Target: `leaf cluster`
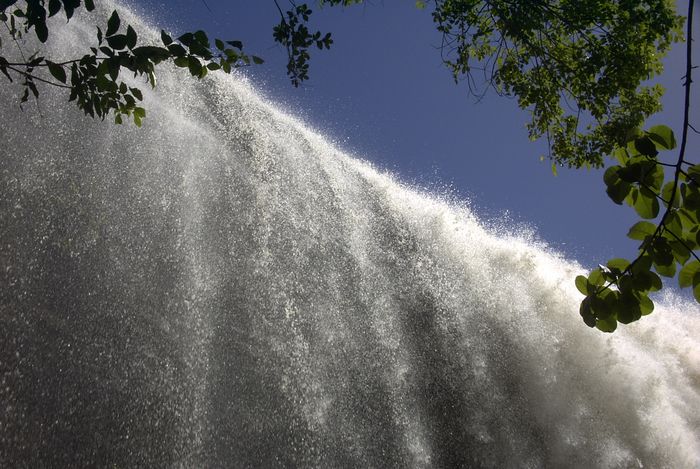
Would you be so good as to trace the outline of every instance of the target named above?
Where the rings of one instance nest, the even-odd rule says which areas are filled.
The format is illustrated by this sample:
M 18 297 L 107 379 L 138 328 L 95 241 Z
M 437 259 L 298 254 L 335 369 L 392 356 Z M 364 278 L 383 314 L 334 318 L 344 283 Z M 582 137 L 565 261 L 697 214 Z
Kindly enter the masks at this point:
M 654 305 L 648 294 L 663 288 L 661 277 L 674 278 L 677 273 L 680 288 L 691 287 L 696 300 L 700 303 L 700 259 L 697 254 L 700 246 L 700 165 L 686 162 L 682 152 L 676 165 L 665 165 L 674 169 L 669 181 L 665 179 L 664 164 L 658 160 L 659 151 L 674 150 L 677 144 L 672 129 L 659 124 L 639 134 L 622 147 L 618 147 L 613 153 L 619 164 L 609 167 L 603 175 L 608 195 L 617 205 L 625 203 L 633 208 L 642 220 L 634 224 L 628 232 L 628 237 L 640 242 L 637 258 L 632 261 L 614 258 L 585 276 L 578 276 L 575 282 L 579 291 L 587 297 L 581 302 L 580 313 L 586 324 L 606 332 L 615 331 L 618 322 L 628 324 L 652 312 Z M 658 217 L 663 206 L 664 212 L 657 224 L 647 221 Z
M 131 25 L 123 25 L 117 11 L 113 11 L 104 28 L 96 27 L 96 44 L 82 57 L 57 63 L 42 56 L 33 55 L 23 62 L 16 63 L 8 61 L 4 56 L 0 56 L 0 70 L 8 80 L 13 81 L 13 75 L 21 77 L 24 91 L 19 104 L 28 101 L 30 91 L 36 99 L 39 95 L 37 82 L 69 89 L 69 101 L 74 101 L 85 114 L 103 119 L 111 112 L 117 124 L 123 123 L 123 117 L 131 117 L 138 127 L 147 113 L 140 103 L 144 98 L 140 88 L 131 86 L 124 81 L 124 72 L 128 72 L 135 77 L 145 77 L 152 87 L 156 86 L 155 66 L 163 62 L 170 61 L 179 67 L 187 68 L 192 76 L 203 79 L 209 71 L 221 70 L 229 74 L 233 68 L 264 62 L 261 58 L 243 53 L 243 44 L 239 41 L 223 41 L 215 38 L 215 49 L 211 46 L 209 38 L 203 30 L 184 34 L 174 40 L 165 31 L 161 31 L 161 45 L 140 45 L 138 34 Z M 5 23 L 13 39 L 19 39 L 32 29 L 41 42 L 46 42 L 49 36 L 46 20 L 63 9 L 69 21 L 75 10 L 81 6 L 81 0 L 28 0 L 24 9 L 18 7 L 9 13 L 8 8 L 18 2 L 9 0 L 0 0 L 0 21 Z M 94 10 L 93 0 L 85 0 L 86 11 Z
M 576 167 L 602 166 L 604 157 L 617 146 L 625 144 L 631 132 L 642 125 L 647 117 L 660 109 L 661 87 L 641 84 L 662 71 L 661 59 L 671 43 L 681 37 L 682 18 L 675 13 L 673 2 L 666 0 L 628 0 L 623 2 L 608 0 L 434 0 L 433 19 L 443 38 L 441 48 L 444 62 L 452 72 L 455 81 L 466 79 L 472 92 L 479 94 L 475 72 L 483 73 L 483 82 L 502 94 L 516 97 L 521 108 L 530 110 L 531 116 L 528 130 L 532 139 L 546 137 L 550 147 L 550 157 L 556 163 Z
M 274 40 L 285 47 L 288 56 L 287 73 L 293 85 L 297 87 L 308 78 L 310 55 L 310 51 L 315 46 L 318 50 L 329 49 L 333 42 L 331 33 L 323 33 L 319 31 L 311 32 L 308 25 L 312 11 L 306 3 L 298 5 L 293 1 L 289 1 L 291 8 L 284 13 L 277 0 L 273 0 L 280 14 L 280 21 L 273 29 Z M 362 3 L 364 0 L 318 0 L 318 6 L 348 6 Z
M 287 73 L 293 85 L 297 87 L 304 81 L 308 79 L 309 63 L 310 58 L 309 49 L 315 45 L 320 50 L 329 49 L 333 41 L 329 32 L 324 34 L 319 31 L 311 32 L 307 25 L 312 11 L 307 4 L 302 4 L 289 9 L 285 14 L 280 10 L 281 19 L 279 24 L 274 27 L 273 36 L 276 41 L 286 48 L 288 56 Z

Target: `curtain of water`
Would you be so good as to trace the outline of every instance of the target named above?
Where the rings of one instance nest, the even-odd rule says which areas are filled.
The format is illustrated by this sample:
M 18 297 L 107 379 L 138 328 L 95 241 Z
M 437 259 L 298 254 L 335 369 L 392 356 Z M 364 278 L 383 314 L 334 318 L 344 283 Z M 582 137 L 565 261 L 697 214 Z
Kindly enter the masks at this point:
M 697 467 L 700 462 L 700 324 L 697 307 L 668 296 L 651 316 L 610 336 L 590 330 L 580 321 L 572 280 L 578 268 L 528 240 L 487 230 L 464 206 L 419 193 L 343 153 L 308 128 L 264 101 L 240 78 L 212 76 L 198 84 L 176 70 L 164 70 L 157 91 L 146 95 L 148 116 L 142 129 L 99 122 L 81 116 L 59 91 L 43 89 L 39 103 L 18 110 L 18 88 L 1 86 L 0 214 L 0 467 Z M 59 28 L 51 45 L 58 54 L 79 54 L 94 32 L 88 17 Z M 123 10 L 122 17 L 157 39 L 142 20 Z M 3 36 L 3 54 L 12 48 Z

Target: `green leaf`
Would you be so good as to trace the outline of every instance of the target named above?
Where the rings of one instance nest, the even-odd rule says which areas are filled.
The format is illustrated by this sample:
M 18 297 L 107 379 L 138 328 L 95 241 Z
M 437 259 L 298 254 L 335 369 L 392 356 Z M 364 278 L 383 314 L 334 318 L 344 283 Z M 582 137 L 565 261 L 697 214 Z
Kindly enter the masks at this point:
M 644 295 L 640 297 L 640 301 L 639 303 L 641 315 L 647 315 L 654 311 L 654 303 L 648 296 Z
M 241 41 L 226 41 L 227 44 L 231 45 L 231 46 L 240 50 L 243 48 L 243 45 Z
M 589 290 L 588 285 L 589 285 L 587 277 L 586 277 L 582 275 L 578 275 L 575 280 L 575 284 L 577 288 L 583 295 L 587 295 L 589 294 Z
M 142 123 L 142 119 L 145 118 L 146 114 L 145 109 L 140 107 L 135 107 L 133 111 L 133 116 L 134 122 L 137 127 L 141 127 Z
M 591 310 L 590 303 L 590 298 L 585 298 L 581 303 L 579 311 L 582 318 L 585 324 L 592 328 L 596 326 L 596 319 L 594 315 Z
M 682 224 L 689 231 L 690 227 L 698 225 L 698 220 L 693 212 L 683 207 L 677 210 L 676 212 Z
M 675 211 L 668 212 L 668 214 L 664 223 L 665 228 L 664 235 L 666 237 L 670 240 L 673 240 L 682 235 L 683 229 L 683 220 L 679 214 Z
M 46 63 L 51 74 L 55 79 L 65 84 L 67 80 L 66 73 L 63 67 L 50 61 L 46 60 Z
M 661 192 L 661 196 L 664 200 L 666 204 L 673 202 L 672 207 L 676 208 L 680 207 L 681 201 L 680 191 L 676 190 L 675 196 L 671 202 L 671 196 L 672 196 L 675 185 L 674 181 L 670 181 L 664 185 Z
M 174 60 L 174 64 L 179 67 L 187 67 L 189 66 L 189 62 L 188 58 L 183 56 L 184 57 L 178 57 Z
M 667 265 L 659 264 L 654 264 L 656 270 L 659 274 L 669 278 L 674 278 L 676 271 L 676 264 L 677 263 L 673 262 Z
M 589 300 L 590 302 L 591 310 L 598 320 L 610 318 L 612 315 L 613 317 L 614 310 L 611 304 L 603 298 L 595 295 L 591 295 Z
M 628 324 L 641 318 L 641 307 L 640 303 L 641 301 L 638 297 L 632 294 L 620 294 L 620 307 L 617 316 L 618 321 L 624 324 Z
M 647 219 L 652 219 L 657 217 L 658 215 L 660 207 L 657 199 L 654 193 L 645 187 L 641 187 L 638 191 L 633 191 L 632 196 L 633 207 L 640 217 Z
M 611 333 L 615 331 L 617 327 L 617 321 L 614 317 L 610 317 L 605 319 L 600 319 L 595 323 L 595 327 L 601 331 L 607 333 Z
M 643 183 L 655 191 L 660 191 L 663 184 L 664 178 L 664 172 L 662 166 L 655 164 L 651 162 L 647 162 L 650 163 L 644 168 L 643 173 Z
M 199 77 L 200 74 L 202 69 L 202 65 L 200 61 L 195 57 L 193 56 L 189 56 L 188 59 L 188 67 L 190 72 L 192 76 Z
M 689 184 L 681 184 L 681 191 L 683 198 L 683 202 L 685 206 L 688 210 L 695 211 L 700 209 L 700 190 L 696 186 Z
M 679 280 L 679 286 L 682 288 L 690 287 L 691 285 L 695 288 L 698 284 L 700 280 L 700 261 L 694 260 L 689 262 L 680 270 L 678 278 Z
M 594 269 L 589 275 L 588 280 L 592 285 L 599 286 L 603 285 L 605 283 L 605 279 L 600 269 Z
M 662 283 L 660 277 L 655 273 L 647 269 L 640 269 L 631 275 L 631 285 L 634 290 L 640 292 L 659 291 L 662 287 Z
M 618 271 L 616 272 L 621 273 L 626 270 L 630 263 L 627 259 L 621 258 L 615 258 L 607 262 L 607 267 L 612 271 Z M 639 222 L 642 223 L 649 223 L 647 222 Z
M 626 149 L 623 147 L 618 147 L 613 151 L 612 155 L 619 163 L 623 165 L 627 163 L 629 159 L 629 155 L 627 153 Z
M 264 61 L 262 58 L 253 55 L 252 57 L 251 55 L 252 60 L 254 64 L 258 64 L 259 65 L 264 63 Z
M 663 149 L 670 150 L 674 149 L 676 146 L 676 142 L 674 134 L 672 130 L 668 126 L 662 125 L 658 125 L 650 128 L 648 132 L 649 138 L 654 141 L 658 145 L 660 145 Z
M 106 36 L 110 36 L 114 34 L 118 31 L 120 24 L 120 19 L 118 14 L 116 10 L 114 10 L 108 21 L 107 29 L 106 32 Z
M 636 240 L 644 240 L 648 236 L 652 236 L 656 230 L 656 226 L 652 222 L 640 221 L 631 227 L 627 235 L 630 238 Z
M 696 184 L 700 184 L 700 164 L 696 165 L 694 165 L 687 169 L 687 174 L 694 180 Z
M 609 186 L 618 182 L 619 180 L 618 172 L 622 167 L 615 165 L 617 166 L 612 166 L 606 169 L 603 177 L 605 184 Z
M 619 181 L 615 184 L 607 186 L 606 192 L 612 201 L 619 205 L 621 205 L 630 192 L 633 187 L 628 183 L 623 181 Z
M 679 264 L 683 265 L 687 262 L 690 257 L 690 250 L 682 243 L 678 241 L 674 240 L 675 241 L 669 241 L 669 245 L 671 246 L 672 252 L 675 259 Z
M 700 284 L 697 285 L 693 287 L 693 294 L 696 301 L 696 302 L 700 303 Z
M 607 187 L 606 192 L 611 199 L 618 205 L 622 204 L 632 188 L 632 185 L 620 178 L 620 172 L 623 168 L 619 166 L 612 166 L 607 169 L 604 174 L 604 181 Z

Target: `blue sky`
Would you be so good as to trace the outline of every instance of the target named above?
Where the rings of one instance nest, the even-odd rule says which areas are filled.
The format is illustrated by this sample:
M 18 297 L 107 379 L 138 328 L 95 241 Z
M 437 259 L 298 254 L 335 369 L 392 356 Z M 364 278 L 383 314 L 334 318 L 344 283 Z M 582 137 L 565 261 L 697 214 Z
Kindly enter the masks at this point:
M 322 132 L 344 149 L 396 174 L 400 179 L 439 192 L 448 190 L 461 199 L 468 199 L 474 211 L 485 219 L 500 219 L 506 214 L 512 226 L 529 226 L 554 249 L 591 267 L 612 257 L 634 257 L 637 244 L 626 238 L 627 229 L 637 220 L 631 207 L 614 205 L 605 194 L 601 171 L 559 169 L 557 177 L 552 175 L 549 162 L 540 162 L 539 156 L 546 153 L 545 143 L 529 141 L 525 127 L 529 115 L 518 109 L 515 101 L 489 93 L 479 102 L 467 94 L 466 85 L 455 85 L 448 70 L 440 64 L 439 39 L 428 10 L 416 10 L 413 1 L 369 1 L 364 5 L 347 8 L 318 8 L 313 0 L 306 2 L 313 8 L 312 26 L 333 33 L 334 43 L 330 51 L 312 53 L 310 80 L 295 90 L 285 75 L 286 54 L 272 39 L 272 28 L 280 19 L 273 0 L 206 0 L 207 8 L 202 0 L 131 0 L 131 4 L 151 19 L 152 23 L 175 34 L 203 28 L 212 37 L 243 41 L 246 52 L 264 57 L 265 64 L 245 70 L 260 92 Z M 668 123 L 680 134 L 682 99 L 683 52 L 681 44 L 667 59 L 667 71 L 660 80 L 667 88 L 663 112 L 650 123 Z M 691 154 L 697 147 L 697 137 L 689 147 Z M 679 9 L 684 10 L 688 0 L 679 1 Z M 284 10 L 287 0 L 278 0 Z

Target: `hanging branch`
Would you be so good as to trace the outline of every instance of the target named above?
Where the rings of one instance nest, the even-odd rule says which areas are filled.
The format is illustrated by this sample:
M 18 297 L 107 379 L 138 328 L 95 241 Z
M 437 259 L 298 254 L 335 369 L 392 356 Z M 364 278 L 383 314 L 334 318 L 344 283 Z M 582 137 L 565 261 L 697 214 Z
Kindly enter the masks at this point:
M 695 299 L 700 303 L 700 257 L 697 252 L 700 247 L 700 165 L 687 161 L 686 152 L 689 129 L 693 130 L 690 121 L 690 102 L 693 66 L 692 59 L 694 0 L 689 0 L 686 30 L 686 63 L 684 79 L 684 99 L 682 136 L 677 161 L 670 165 L 656 160 L 660 150 L 673 150 L 677 145 L 671 129 L 661 124 L 639 134 L 624 147 L 617 148 L 614 153 L 621 165 L 609 167 L 604 176 L 608 194 L 614 202 L 620 204 L 624 201 L 631 205 L 642 218 L 653 219 L 659 215 L 659 198 L 666 207 L 657 224 L 642 220 L 631 227 L 628 236 L 642 242 L 637 257 L 631 262 L 624 259 L 614 259 L 587 275 L 576 277 L 576 286 L 586 297 L 581 304 L 580 313 L 586 324 L 606 332 L 615 331 L 618 322 L 626 324 L 652 312 L 654 305 L 648 294 L 663 287 L 660 276 L 674 278 L 679 266 L 678 277 L 680 288 L 692 287 Z M 672 180 L 664 184 L 663 166 L 674 167 Z

